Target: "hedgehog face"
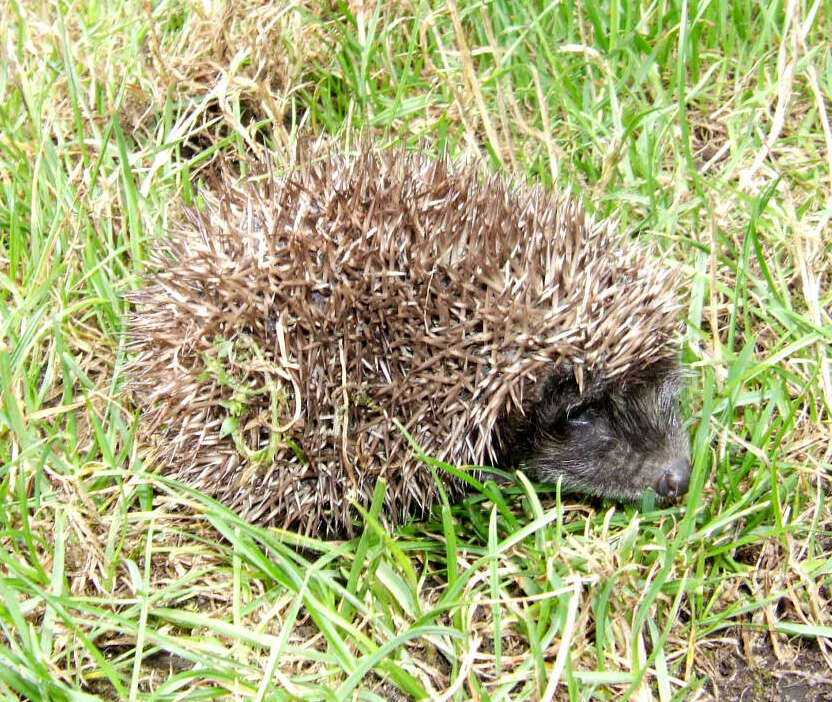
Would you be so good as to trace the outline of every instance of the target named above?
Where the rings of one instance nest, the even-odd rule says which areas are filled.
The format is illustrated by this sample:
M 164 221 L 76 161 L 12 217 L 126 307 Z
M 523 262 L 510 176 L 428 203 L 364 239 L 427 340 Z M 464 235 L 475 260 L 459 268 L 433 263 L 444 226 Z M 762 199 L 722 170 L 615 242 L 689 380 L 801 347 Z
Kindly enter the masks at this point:
M 678 373 L 672 371 L 636 388 L 605 390 L 587 388 L 580 394 L 573 380 L 558 382 L 550 380 L 535 411 L 533 436 L 527 439 L 526 471 L 537 481 L 553 483 L 562 478 L 565 489 L 620 499 L 639 499 L 647 488 L 652 488 L 661 498 L 672 499 L 680 497 L 687 491 L 690 475 L 689 445 L 678 407 L 681 385 Z

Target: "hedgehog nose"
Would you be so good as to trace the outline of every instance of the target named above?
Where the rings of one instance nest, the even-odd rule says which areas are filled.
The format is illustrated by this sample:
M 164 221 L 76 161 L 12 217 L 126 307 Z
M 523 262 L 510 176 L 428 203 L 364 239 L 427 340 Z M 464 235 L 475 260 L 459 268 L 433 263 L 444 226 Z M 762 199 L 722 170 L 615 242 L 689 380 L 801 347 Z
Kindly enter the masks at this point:
M 675 498 L 685 494 L 689 486 L 690 474 L 690 461 L 686 458 L 680 458 L 673 462 L 669 467 L 661 476 L 657 482 L 656 487 L 656 492 L 660 495 L 667 498 Z

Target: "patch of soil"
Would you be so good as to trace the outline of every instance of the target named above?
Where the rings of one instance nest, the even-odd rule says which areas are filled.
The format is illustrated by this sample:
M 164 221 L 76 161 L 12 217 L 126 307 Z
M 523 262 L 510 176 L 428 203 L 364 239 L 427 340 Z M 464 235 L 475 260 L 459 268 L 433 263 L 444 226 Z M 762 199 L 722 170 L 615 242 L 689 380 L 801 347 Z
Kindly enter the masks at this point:
M 754 642 L 752 655 L 748 656 L 740 655 L 739 646 L 727 640 L 709 651 L 713 669 L 704 689 L 716 700 L 726 700 L 742 702 L 827 702 L 832 699 L 832 671 L 821 651 L 814 647 L 806 647 L 799 650 L 791 663 L 782 663 L 775 654 L 768 639 L 760 635 Z

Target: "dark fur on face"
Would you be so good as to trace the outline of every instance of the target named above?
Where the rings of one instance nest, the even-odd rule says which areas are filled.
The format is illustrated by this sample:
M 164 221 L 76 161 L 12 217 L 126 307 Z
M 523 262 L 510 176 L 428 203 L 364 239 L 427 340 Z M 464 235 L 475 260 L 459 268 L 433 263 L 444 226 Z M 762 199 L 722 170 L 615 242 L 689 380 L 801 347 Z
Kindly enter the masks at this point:
M 678 370 L 659 369 L 653 379 L 633 387 L 605 387 L 594 385 L 591 376 L 580 393 L 571 372 L 554 373 L 545 383 L 539 397 L 522 418 L 514 422 L 511 437 L 507 443 L 512 447 L 502 462 L 522 468 L 532 479 L 546 483 L 556 483 L 561 478 L 566 490 L 630 500 L 640 499 L 647 488 L 652 488 L 661 497 L 670 499 L 679 497 L 687 491 L 690 475 L 689 446 L 678 406 L 682 384 Z

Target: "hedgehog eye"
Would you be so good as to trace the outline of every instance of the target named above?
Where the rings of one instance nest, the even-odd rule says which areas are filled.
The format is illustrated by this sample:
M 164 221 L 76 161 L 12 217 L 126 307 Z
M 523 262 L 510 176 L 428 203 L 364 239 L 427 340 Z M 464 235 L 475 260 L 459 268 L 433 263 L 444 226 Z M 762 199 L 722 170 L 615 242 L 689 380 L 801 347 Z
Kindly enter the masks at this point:
M 563 440 L 567 439 L 575 433 L 580 432 L 586 432 L 589 428 L 597 419 L 598 411 L 594 405 L 586 404 L 570 408 L 565 414 L 561 414 L 546 424 L 548 433 Z
M 586 427 L 592 424 L 596 419 L 598 412 L 598 408 L 591 404 L 587 404 L 568 410 L 566 417 L 566 422 L 570 429 L 578 429 Z

